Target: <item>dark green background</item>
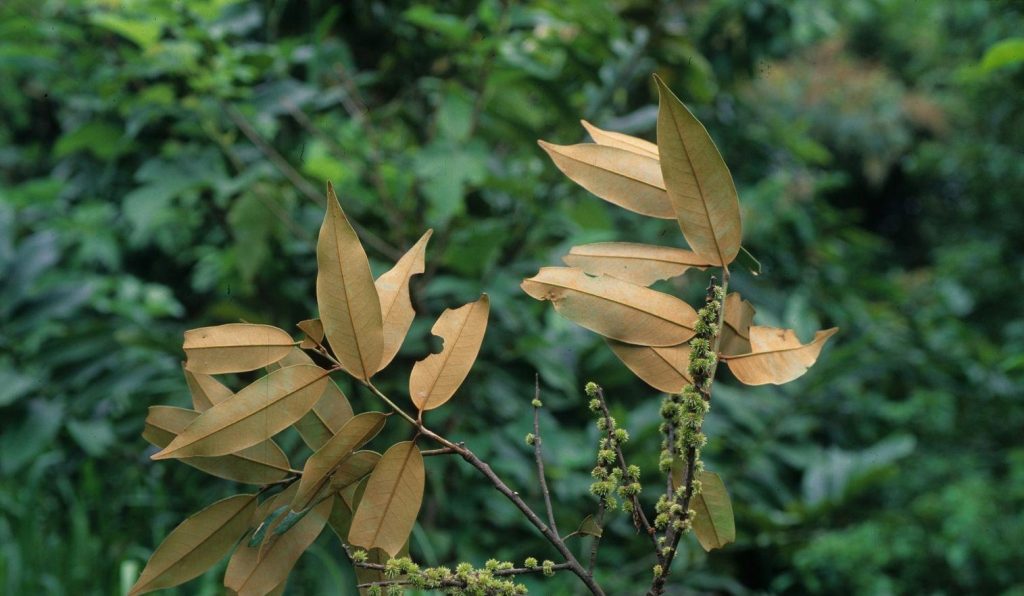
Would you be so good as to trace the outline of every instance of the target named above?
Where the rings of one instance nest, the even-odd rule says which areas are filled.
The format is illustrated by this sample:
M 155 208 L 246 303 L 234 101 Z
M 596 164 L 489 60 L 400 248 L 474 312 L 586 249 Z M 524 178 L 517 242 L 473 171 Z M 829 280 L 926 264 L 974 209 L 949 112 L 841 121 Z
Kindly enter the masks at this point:
M 402 400 L 409 366 L 430 348 L 429 325 L 442 310 L 489 292 L 493 314 L 481 358 L 459 396 L 427 421 L 474 448 L 534 504 L 540 504 L 526 445 L 534 370 L 539 372 L 547 407 L 542 421 L 560 524 L 569 529 L 596 506 L 587 491 L 597 433 L 586 414 L 582 386 L 589 379 L 605 385 L 617 415 L 634 436 L 629 454 L 655 483 L 658 394 L 630 376 L 598 339 L 520 292 L 518 282 L 580 243 L 613 239 L 675 245 L 683 242 L 673 222 L 645 220 L 604 203 L 564 179 L 534 143 L 539 138 L 566 145 L 585 139 L 578 118 L 653 139 L 656 95 L 649 75 L 658 72 L 708 127 L 733 171 L 744 211 L 745 244 L 765 265 L 759 278 L 737 271 L 733 285 L 757 305 L 759 323 L 794 327 L 805 341 L 818 327 L 842 327 L 810 373 L 785 387 L 746 388 L 723 372 L 708 423 L 707 465 L 723 475 L 735 504 L 738 541 L 707 556 L 688 538 L 673 576 L 672 593 L 1024 594 L 1023 307 L 1024 203 L 1024 19 L 1020 2 L 969 0 L 713 0 L 698 2 L 397 2 L 5 0 L 0 6 L 0 592 L 6 594 L 111 594 L 125 590 L 160 540 L 185 516 L 239 488 L 173 462 L 152 462 L 140 432 L 148 405 L 189 403 L 179 366 L 183 329 L 244 319 L 285 327 L 314 314 L 315 243 L 326 179 L 333 180 L 346 211 L 377 239 L 363 238 L 377 274 L 429 226 L 428 272 L 414 283 L 420 319 L 381 385 Z M 412 552 L 421 563 L 557 557 L 507 503 L 466 465 L 434 457 Z M 599 576 L 613 594 L 632 594 L 649 581 L 652 558 L 621 514 L 606 531 Z M 348 593 L 351 571 L 326 533 L 292 575 L 290 593 Z M 674 287 L 691 301 L 699 297 L 707 276 L 695 271 Z M 178 590 L 183 594 L 218 594 L 216 571 Z M 564 593 L 577 584 L 566 578 L 533 585 L 538 593 Z M 342 383 L 357 409 L 377 407 L 363 391 Z M 404 438 L 407 430 L 393 423 L 382 440 Z M 294 435 L 281 441 L 300 453 Z

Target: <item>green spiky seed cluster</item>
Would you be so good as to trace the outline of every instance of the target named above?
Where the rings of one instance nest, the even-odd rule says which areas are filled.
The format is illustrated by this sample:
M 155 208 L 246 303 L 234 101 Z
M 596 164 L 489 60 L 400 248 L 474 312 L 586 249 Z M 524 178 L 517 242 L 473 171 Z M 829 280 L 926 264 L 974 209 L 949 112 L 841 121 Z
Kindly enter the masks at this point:
M 401 578 L 409 582 L 410 587 L 420 590 L 441 590 L 448 594 L 470 595 L 489 594 L 504 596 L 516 596 L 528 593 L 526 587 L 515 582 L 511 575 L 495 575 L 495 572 L 511 570 L 515 567 L 511 562 L 492 559 L 487 561 L 482 569 L 477 569 L 465 562 L 458 564 L 454 572 L 445 566 L 422 569 L 410 559 L 405 557 L 389 559 L 385 565 L 384 575 L 390 580 Z M 404 586 L 400 584 L 387 585 L 387 594 L 404 594 Z M 381 586 L 373 586 L 366 592 L 381 595 Z M 536 559 L 532 560 L 536 567 Z

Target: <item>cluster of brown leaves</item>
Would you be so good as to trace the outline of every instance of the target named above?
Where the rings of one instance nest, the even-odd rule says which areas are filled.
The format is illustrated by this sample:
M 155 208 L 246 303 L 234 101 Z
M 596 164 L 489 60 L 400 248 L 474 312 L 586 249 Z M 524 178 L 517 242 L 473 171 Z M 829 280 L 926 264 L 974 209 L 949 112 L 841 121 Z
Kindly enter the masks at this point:
M 264 488 L 218 501 L 180 523 L 156 550 L 130 593 L 139 594 L 180 584 L 203 573 L 234 548 L 224 579 L 225 587 L 238 595 L 280 593 L 294 564 L 328 524 L 345 544 L 368 550 L 371 561 L 382 561 L 407 550 L 407 541 L 420 508 L 425 480 L 423 457 L 414 440 L 398 442 L 382 454 L 362 448 L 381 431 L 390 415 L 379 412 L 354 413 L 346 396 L 330 378 L 331 372 L 342 371 L 371 388 L 371 378 L 392 363 L 415 317 L 409 294 L 409 278 L 424 271 L 424 256 L 430 230 L 389 270 L 374 281 L 362 246 L 329 185 L 326 214 L 317 243 L 318 274 L 316 288 L 320 318 L 297 323 L 306 336 L 298 342 L 287 332 L 273 326 L 237 323 L 186 331 L 183 348 L 188 357 L 183 369 L 193 400 L 193 410 L 154 405 L 147 416 L 144 438 L 160 449 L 152 459 L 175 459 L 215 476 Z M 444 340 L 443 350 L 415 363 L 409 378 L 409 398 L 421 413 L 445 404 L 462 384 L 478 354 L 487 325 L 490 302 L 485 294 L 479 300 L 441 314 L 431 331 Z M 293 426 L 311 451 L 300 472 L 292 468 L 288 458 L 272 437 Z M 266 368 L 267 374 L 235 393 L 213 375 L 249 372 Z M 362 581 L 372 581 L 379 572 L 357 569 Z M 329 368 L 320 367 L 305 349 L 334 364 Z
M 660 100 L 657 128 L 657 145 L 629 135 L 606 131 L 584 121 L 583 125 L 595 142 L 564 146 L 539 142 L 562 172 L 596 196 L 631 211 L 651 217 L 676 220 L 690 249 L 621 242 L 604 242 L 573 247 L 563 259 L 569 267 L 546 267 L 522 283 L 522 288 L 535 299 L 550 301 L 561 315 L 603 336 L 611 349 L 635 375 L 662 392 L 679 393 L 688 384 L 689 342 L 693 337 L 698 314 L 691 306 L 673 296 L 648 288 L 655 282 L 683 275 L 690 268 L 726 267 L 742 254 L 739 199 L 730 172 L 706 129 L 657 76 Z M 748 385 L 783 384 L 800 376 L 815 362 L 824 343 L 837 329 L 819 331 L 810 343 L 802 344 L 793 331 L 752 325 L 755 308 L 735 292 L 726 296 L 720 354 L 738 380 Z
M 727 267 L 739 256 L 756 263 L 741 246 L 742 228 L 738 195 L 727 166 L 705 128 L 657 76 L 660 99 L 657 127 L 657 144 L 617 132 L 605 131 L 585 121 L 583 125 L 594 142 L 565 146 L 539 141 L 557 167 L 573 181 L 605 201 L 648 217 L 676 220 L 690 249 L 621 242 L 596 243 L 573 247 L 563 260 L 570 267 L 547 267 L 522 282 L 522 288 L 535 299 L 550 301 L 558 313 L 603 337 L 615 355 L 638 377 L 657 390 L 677 394 L 693 382 L 688 371 L 698 313 L 679 298 L 649 288 L 655 282 L 683 275 L 689 268 Z M 725 296 L 717 353 L 738 380 L 748 385 L 783 384 L 804 375 L 836 328 L 817 332 L 811 342 L 803 345 L 792 330 L 752 325 L 756 309 L 736 292 Z M 700 475 L 704 491 L 694 499 L 694 532 L 705 549 L 719 548 L 736 538 L 731 503 L 721 479 L 710 471 Z

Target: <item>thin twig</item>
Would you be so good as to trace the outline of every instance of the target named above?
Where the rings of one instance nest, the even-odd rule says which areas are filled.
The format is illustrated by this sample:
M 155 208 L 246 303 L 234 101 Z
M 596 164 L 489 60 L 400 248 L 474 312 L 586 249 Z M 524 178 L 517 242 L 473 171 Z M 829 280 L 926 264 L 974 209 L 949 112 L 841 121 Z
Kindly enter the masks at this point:
M 520 510 L 530 523 L 555 547 L 565 560 L 570 569 L 594 595 L 604 595 L 603 591 L 566 545 L 563 539 L 546 524 L 520 496 L 518 492 L 512 490 L 501 478 L 497 476 L 488 464 L 482 460 L 463 443 L 456 443 L 426 428 L 421 421 L 416 420 L 406 413 L 372 384 L 367 381 L 363 383 L 375 394 L 405 419 L 423 436 L 453 450 L 488 479 L 492 485 Z
M 233 105 L 222 103 L 222 108 L 231 120 L 239 129 L 282 174 L 305 196 L 319 205 L 324 205 L 325 197 L 275 149 L 271 145 Z M 403 253 L 356 222 L 349 220 L 352 226 L 363 240 L 384 255 L 394 260 L 398 260 Z
M 614 446 L 617 462 L 622 473 L 622 477 L 626 482 L 630 477 L 627 464 L 621 446 L 618 441 L 614 439 L 614 429 L 609 409 L 601 387 L 598 387 L 596 393 L 605 422 L 605 427 L 609 444 Z M 635 526 L 638 531 L 650 537 L 653 544 L 657 546 L 654 530 L 646 517 L 638 495 L 634 494 L 630 497 L 633 507 L 632 517 Z
M 534 449 L 538 478 L 544 499 L 549 525 L 556 535 L 559 534 L 555 520 L 553 508 L 549 490 L 547 485 L 542 451 L 542 442 L 539 424 L 540 398 L 539 375 L 535 373 L 534 421 Z
M 424 457 L 439 456 L 443 455 L 456 454 L 457 452 L 453 449 L 445 447 L 440 449 L 425 450 L 421 451 L 421 455 Z
M 599 503 L 597 515 L 595 517 L 595 521 L 598 526 L 602 527 L 602 531 L 601 535 L 594 535 L 592 540 L 588 568 L 588 572 L 592 574 L 596 565 L 599 545 L 603 535 L 603 525 L 606 508 L 603 499 Z
M 658 596 L 663 593 L 680 540 L 684 532 L 675 529 L 674 524 L 670 524 L 665 535 L 665 542 L 670 548 L 664 553 L 658 552 L 659 563 L 662 567 L 662 573 L 655 577 L 648 592 L 648 596 Z M 686 453 L 686 462 L 683 497 L 680 503 L 684 515 L 688 513 L 693 494 L 693 484 L 695 472 L 697 449 L 689 446 Z M 718 354 L 722 333 L 722 328 L 725 312 L 725 298 L 727 294 L 730 275 L 727 267 L 723 267 L 722 297 L 716 334 L 713 342 L 712 353 Z M 717 357 L 708 375 L 708 382 L 702 387 L 698 387 L 695 379 L 695 385 L 701 393 L 704 400 L 710 403 L 712 386 L 719 359 Z M 716 288 L 713 277 L 709 290 L 709 294 Z
M 541 566 L 527 568 L 525 567 L 490 571 L 493 577 L 503 577 L 543 572 L 546 570 Z M 375 586 L 384 587 L 394 585 L 412 585 L 414 581 L 406 579 L 396 579 L 394 580 L 387 580 L 358 584 L 356 588 L 367 588 Z M 466 587 L 466 582 L 458 578 L 454 578 L 441 582 L 438 587 L 442 588 L 451 587 Z M 366 563 L 354 563 L 354 565 L 362 568 L 382 571 L 386 569 L 385 565 Z M 571 570 L 571 566 L 567 563 L 559 563 L 548 568 L 555 572 L 560 571 Z

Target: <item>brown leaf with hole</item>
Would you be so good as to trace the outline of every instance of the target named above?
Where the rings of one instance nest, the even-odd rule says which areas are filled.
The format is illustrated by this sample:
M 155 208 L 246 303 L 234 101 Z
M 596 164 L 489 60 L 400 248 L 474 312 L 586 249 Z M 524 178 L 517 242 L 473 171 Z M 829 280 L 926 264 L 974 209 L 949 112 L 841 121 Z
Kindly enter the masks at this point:
M 756 311 L 750 302 L 742 299 L 739 293 L 734 292 L 727 295 L 725 302 L 725 307 L 723 320 L 724 324 L 720 341 L 719 352 L 729 355 L 745 354 L 751 352 L 750 337 L 750 328 Z
M 658 160 L 619 148 L 589 143 L 564 146 L 538 141 L 539 145 L 545 150 L 559 169 L 572 180 L 596 196 L 631 211 L 648 216 L 663 219 L 675 219 L 675 214 L 666 192 L 662 171 Z
M 657 134 L 661 168 L 669 200 L 684 236 L 691 249 L 714 265 L 728 265 L 736 256 L 740 248 L 742 230 L 738 197 L 731 174 L 720 153 L 704 127 L 671 91 L 660 78 L 655 75 L 660 101 L 657 124 Z
M 593 277 L 576 268 L 547 267 L 541 269 L 534 277 L 523 280 L 521 288 L 534 299 L 551 301 L 561 315 L 605 337 L 636 345 L 653 346 L 674 346 L 689 340 L 693 335 L 697 317 L 696 311 L 686 303 L 672 296 L 605 275 Z
M 353 411 L 347 398 L 334 381 L 330 380 L 325 386 L 323 394 L 311 410 L 300 418 L 294 425 L 303 441 L 314 451 L 318 449 L 332 437 L 353 415 Z M 289 366 L 299 364 L 314 364 L 313 360 L 301 349 L 295 348 L 291 353 L 279 362 L 269 368 Z
M 428 230 L 413 247 L 407 251 L 391 270 L 383 274 L 376 280 L 375 285 L 379 296 L 383 322 L 383 345 L 381 361 L 375 370 L 380 371 L 387 367 L 398 352 L 406 336 L 415 316 L 410 297 L 409 288 L 411 275 L 422 274 L 425 268 L 424 262 L 426 246 L 434 230 Z
M 489 297 L 484 293 L 479 300 L 454 309 L 446 309 L 431 328 L 432 334 L 445 340 L 441 351 L 415 363 L 409 381 L 410 396 L 414 404 L 422 411 L 436 408 L 448 401 L 463 383 L 478 355 L 487 326 L 489 311 Z
M 186 369 L 196 373 L 215 374 L 244 372 L 258 369 L 277 361 L 286 356 L 295 344 L 290 335 L 278 328 L 267 325 L 237 323 L 193 329 L 185 332 L 183 347 L 187 355 Z
M 705 269 L 709 263 L 691 251 L 679 248 L 656 246 L 639 243 L 615 242 L 601 242 L 572 247 L 563 260 L 568 266 L 580 268 L 589 275 L 607 275 L 639 285 L 649 286 L 657 281 L 667 279 L 681 275 L 692 267 Z
M 296 365 L 274 371 L 243 389 L 232 398 L 217 405 L 201 414 L 163 450 L 153 455 L 152 459 L 226 455 L 264 441 L 294 423 L 310 410 L 321 396 L 328 381 L 328 371 L 313 365 Z
M 752 353 L 740 355 L 723 355 L 722 357 L 735 377 L 746 385 L 772 384 L 779 385 L 789 382 L 801 376 L 814 364 L 827 340 L 838 331 L 838 327 L 816 332 L 814 339 L 806 345 L 800 343 L 793 330 L 758 326 L 751 326 L 750 331 L 750 338 Z
M 353 545 L 367 549 L 378 547 L 395 557 L 405 544 L 412 530 L 422 502 L 425 477 L 422 455 L 414 442 L 408 441 L 395 444 L 381 458 L 370 477 L 363 496 L 356 509 L 347 540 Z
M 653 388 L 666 393 L 679 393 L 687 385 L 693 384 L 688 372 L 690 349 L 689 344 L 685 343 L 674 346 L 664 347 L 637 346 L 605 338 L 606 342 L 618 358 L 638 377 Z
M 693 530 L 699 542 L 705 551 L 710 551 L 724 546 L 735 541 L 735 525 L 731 500 L 724 484 L 718 474 L 709 471 L 705 471 L 696 476 L 702 486 L 701 492 L 694 495 L 690 506 L 696 513 L 693 522 Z
M 235 495 L 216 502 L 186 519 L 171 532 L 154 552 L 129 594 L 132 596 L 179 585 L 201 575 L 228 553 L 247 528 L 251 517 L 256 508 L 256 494 Z
M 224 578 L 225 586 L 240 596 L 263 596 L 287 580 L 290 571 L 301 556 L 317 538 L 326 524 L 333 505 L 334 496 L 322 501 L 285 533 L 276 536 L 275 540 L 264 548 L 262 544 L 252 548 L 244 542 L 238 546 L 228 565 Z M 275 498 L 271 510 L 288 502 L 283 498 Z M 285 497 L 284 492 L 277 497 Z
M 375 373 L 380 362 L 383 348 L 383 326 L 379 298 L 364 250 L 351 224 L 342 210 L 332 186 L 328 183 L 327 210 L 319 235 L 317 246 L 318 273 L 316 283 L 316 293 L 323 329 L 332 349 L 346 371 L 358 379 L 367 380 Z
M 308 507 L 311 499 L 325 483 L 330 481 L 329 475 L 347 458 L 357 449 L 375 437 L 385 425 L 387 415 L 377 412 L 366 412 L 353 417 L 329 440 L 305 462 L 298 490 L 291 504 L 292 511 L 302 511 Z
M 192 372 L 185 367 L 185 363 L 181 364 L 192 399 L 194 409 L 200 413 L 215 405 L 231 397 L 235 394 L 211 375 Z
M 581 120 L 581 123 L 587 131 L 596 144 L 613 147 L 625 150 L 654 159 L 659 159 L 659 153 L 657 145 L 643 139 L 622 133 L 603 130 L 585 120 Z
M 287 456 L 276 443 L 270 439 L 227 455 L 212 457 L 198 457 L 180 458 L 181 462 L 214 476 L 242 483 L 263 485 L 285 478 L 291 470 Z M 155 447 L 164 448 L 179 434 L 193 422 L 200 414 L 191 410 L 167 406 L 150 406 L 142 436 Z

